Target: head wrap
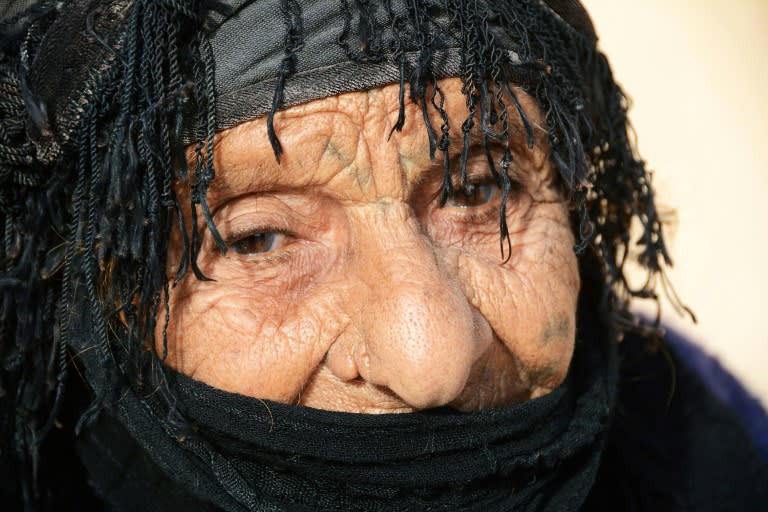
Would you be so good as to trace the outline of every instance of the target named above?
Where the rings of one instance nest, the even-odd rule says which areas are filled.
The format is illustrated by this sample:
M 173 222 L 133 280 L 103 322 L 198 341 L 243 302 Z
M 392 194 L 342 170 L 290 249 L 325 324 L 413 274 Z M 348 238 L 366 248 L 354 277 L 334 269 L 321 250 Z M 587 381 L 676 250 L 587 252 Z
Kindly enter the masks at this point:
M 72 353 L 96 397 L 79 425 L 88 425 L 127 390 L 139 397 L 159 389 L 165 412 L 153 416 L 167 426 L 186 424 L 157 353 L 152 340 L 156 322 L 167 316 L 166 250 L 172 225 L 180 222 L 185 251 L 177 276 L 190 271 L 205 279 L 195 263 L 200 243 L 198 226 L 205 226 L 221 244 L 205 196 L 215 174 L 213 155 L 216 131 L 264 114 L 276 158 L 283 151 L 271 125 L 275 111 L 316 98 L 400 82 L 400 113 L 394 129 L 402 128 L 405 102 L 412 101 L 426 112 L 443 113 L 438 78 L 457 75 L 463 81 L 469 113 L 461 127 L 433 126 L 424 115 L 431 153 L 448 152 L 448 130 L 461 130 L 467 139 L 473 126 L 479 125 L 486 139 L 509 140 L 508 115 L 520 115 L 530 144 L 535 137 L 512 86 L 520 86 L 536 99 L 545 117 L 553 161 L 574 207 L 573 223 L 582 257 L 582 281 L 609 325 L 619 329 L 645 329 L 628 311 L 629 297 L 655 298 L 654 285 L 668 259 L 648 177 L 627 136 L 626 98 L 613 80 L 607 60 L 597 51 L 595 31 L 583 7 L 575 0 L 468 1 L 264 0 L 76 0 L 10 3 L 0 29 L 0 244 L 0 325 L 3 390 L 12 410 L 6 430 L 28 476 L 34 473 L 39 445 L 58 416 Z M 628 229 L 634 220 L 641 225 L 639 262 L 648 270 L 648 281 L 639 289 L 630 288 L 622 271 L 632 243 Z M 171 183 L 186 179 L 191 189 L 191 226 L 187 226 Z M 512 185 L 506 171 L 513 157 L 509 150 L 492 167 L 506 199 Z M 443 199 L 449 196 L 455 167 L 466 180 L 466 149 L 456 165 L 446 157 Z M 189 169 L 182 149 L 187 141 L 195 144 L 196 162 Z M 500 221 L 502 253 L 507 236 L 503 200 Z

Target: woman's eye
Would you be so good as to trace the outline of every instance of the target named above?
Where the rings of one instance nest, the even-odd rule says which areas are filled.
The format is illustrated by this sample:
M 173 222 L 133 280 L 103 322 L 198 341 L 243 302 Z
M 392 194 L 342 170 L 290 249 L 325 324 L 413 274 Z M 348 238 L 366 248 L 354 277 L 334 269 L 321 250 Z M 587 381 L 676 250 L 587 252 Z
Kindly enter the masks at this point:
M 479 207 L 487 204 L 494 200 L 499 191 L 499 187 L 494 183 L 471 183 L 464 187 L 457 187 L 452 197 L 449 197 L 446 203 L 449 206 L 461 208 L 470 208 Z
M 266 253 L 277 249 L 286 243 L 288 235 L 284 233 L 273 231 L 266 231 L 251 234 L 238 238 L 228 243 L 228 248 L 236 253 L 244 255 L 250 255 Z

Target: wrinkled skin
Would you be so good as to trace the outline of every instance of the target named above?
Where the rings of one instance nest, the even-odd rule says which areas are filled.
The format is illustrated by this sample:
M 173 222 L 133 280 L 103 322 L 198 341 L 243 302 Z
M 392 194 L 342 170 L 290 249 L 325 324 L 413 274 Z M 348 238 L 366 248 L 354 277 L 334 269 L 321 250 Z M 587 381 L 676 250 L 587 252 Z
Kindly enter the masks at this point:
M 169 365 L 212 386 L 244 395 L 331 410 L 368 413 L 403 412 L 445 405 L 468 411 L 520 402 L 548 393 L 563 381 L 572 356 L 579 280 L 566 201 L 558 189 L 543 131 L 538 128 L 535 148 L 527 148 L 519 126 L 513 126 L 511 177 L 518 183 L 508 203 L 507 221 L 511 235 L 512 256 L 505 262 L 501 255 L 498 225 L 499 189 L 489 180 L 490 172 L 479 143 L 470 154 L 470 181 L 479 184 L 471 195 L 458 194 L 441 208 L 438 201 L 443 167 L 440 157 L 431 162 L 421 111 L 410 104 L 403 130 L 388 137 L 397 116 L 397 85 L 360 93 L 349 93 L 290 108 L 276 116 L 275 127 L 285 153 L 278 165 L 268 142 L 264 119 L 247 122 L 219 134 L 215 156 L 217 172 L 208 195 L 215 222 L 230 250 L 221 253 L 206 229 L 198 265 L 213 281 L 199 281 L 190 272 L 171 290 L 168 332 Z M 452 133 L 458 137 L 467 111 L 458 79 L 441 81 Z M 541 117 L 530 98 L 519 92 L 533 124 L 541 125 Z M 452 142 L 451 154 L 460 154 L 460 138 Z

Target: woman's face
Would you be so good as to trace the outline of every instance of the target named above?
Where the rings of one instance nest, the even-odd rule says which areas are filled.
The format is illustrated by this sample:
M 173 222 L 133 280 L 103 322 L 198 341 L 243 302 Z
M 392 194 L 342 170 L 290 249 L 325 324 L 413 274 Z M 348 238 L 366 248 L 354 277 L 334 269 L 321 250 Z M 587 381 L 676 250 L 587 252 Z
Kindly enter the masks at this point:
M 520 126 L 511 127 L 514 159 L 509 173 L 516 184 L 506 209 L 512 252 L 507 261 L 501 256 L 498 215 L 501 192 L 495 185 L 479 140 L 470 150 L 469 180 L 476 185 L 469 194 L 459 193 L 440 208 L 439 195 L 443 172 L 442 160 L 431 161 L 421 110 L 410 104 L 402 132 L 389 134 L 397 117 L 398 85 L 365 92 L 344 94 L 293 107 L 277 115 L 274 124 L 284 152 L 277 164 L 266 134 L 264 118 L 219 133 L 215 155 L 217 173 L 208 193 L 215 223 L 230 250 L 222 254 L 206 229 L 198 263 L 210 281 L 201 281 L 189 273 L 171 290 L 167 362 L 180 371 L 217 388 L 255 397 L 331 410 L 368 413 L 403 412 L 444 405 L 472 411 L 518 402 L 546 394 L 563 381 L 572 355 L 579 279 L 567 206 L 559 193 L 542 130 L 533 150 L 526 147 Z M 441 81 L 453 136 L 451 152 L 457 156 L 462 148 L 460 125 L 468 113 L 458 79 Z M 542 119 L 531 99 L 520 91 L 522 102 L 534 124 Z M 498 162 L 501 148 L 492 148 Z M 436 114 L 432 126 L 442 125 Z

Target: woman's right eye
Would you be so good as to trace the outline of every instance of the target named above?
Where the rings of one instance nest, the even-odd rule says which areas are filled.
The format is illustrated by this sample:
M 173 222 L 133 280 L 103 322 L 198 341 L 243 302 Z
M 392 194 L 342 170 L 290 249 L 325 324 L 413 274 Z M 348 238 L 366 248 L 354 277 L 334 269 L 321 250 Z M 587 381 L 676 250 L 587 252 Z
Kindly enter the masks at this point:
M 242 255 L 251 255 L 267 253 L 280 248 L 287 243 L 290 235 L 277 231 L 264 230 L 264 231 L 248 234 L 244 236 L 238 237 L 228 242 L 228 246 L 229 250 Z
M 449 206 L 460 208 L 476 208 L 484 206 L 492 202 L 500 192 L 498 185 L 494 183 L 478 182 L 480 183 L 471 183 L 464 187 L 459 187 L 449 199 L 445 202 Z

